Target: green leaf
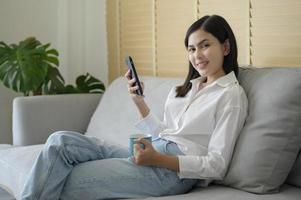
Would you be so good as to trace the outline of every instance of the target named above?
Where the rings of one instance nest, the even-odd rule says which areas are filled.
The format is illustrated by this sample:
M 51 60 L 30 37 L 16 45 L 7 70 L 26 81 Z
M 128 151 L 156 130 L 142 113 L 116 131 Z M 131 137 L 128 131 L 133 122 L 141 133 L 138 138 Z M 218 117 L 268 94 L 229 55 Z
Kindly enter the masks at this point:
M 64 90 L 63 93 L 68 94 L 76 93 L 80 93 L 80 91 L 78 91 L 78 89 L 71 85 L 67 85 Z
M 57 50 L 53 49 L 49 50 L 45 52 L 50 55 L 59 56 L 59 54 Z
M 17 44 L 11 44 L 9 45 L 2 41 L 0 43 L 0 79 L 6 87 L 10 88 L 17 92 L 21 92 L 25 95 L 34 94 L 51 94 L 74 93 L 102 93 L 106 90 L 104 84 L 99 80 L 89 74 L 79 76 L 76 80 L 76 86 L 69 85 L 65 86 L 64 80 L 58 69 L 59 63 L 58 55 L 59 56 L 58 51 L 50 48 L 50 43 L 43 45 L 33 37 L 29 37 Z
M 53 49 L 46 51 L 51 44 L 41 45 L 40 41 L 37 40 L 33 37 L 31 37 L 19 42 L 19 44 L 12 44 L 8 45 L 3 42 L 0 42 L 0 79 L 4 84 L 6 86 L 12 89 L 17 92 L 23 92 L 24 94 L 28 94 L 31 92 L 35 92 L 41 90 L 41 86 L 44 84 L 45 80 L 50 80 L 57 85 L 57 87 L 61 86 L 62 79 L 60 83 L 53 78 L 49 78 L 48 73 L 47 75 L 49 66 L 58 66 L 59 62 L 57 57 L 58 55 L 57 51 Z
M 42 48 L 47 49 L 49 46 L 50 48 L 50 45 L 52 44 L 48 43 L 42 46 L 44 47 Z
M 59 66 L 59 61 L 57 57 L 46 57 L 45 60 L 55 65 L 55 66 Z
M 48 65 L 48 72 L 43 85 L 42 88 L 43 94 L 58 94 L 63 93 L 63 92 L 65 89 L 64 83 L 64 79 L 57 68 L 52 66 Z
M 105 87 L 103 83 L 99 80 L 87 73 L 86 75 L 82 75 L 77 78 L 76 80 L 76 84 L 77 90 L 81 93 L 102 93 L 105 91 Z

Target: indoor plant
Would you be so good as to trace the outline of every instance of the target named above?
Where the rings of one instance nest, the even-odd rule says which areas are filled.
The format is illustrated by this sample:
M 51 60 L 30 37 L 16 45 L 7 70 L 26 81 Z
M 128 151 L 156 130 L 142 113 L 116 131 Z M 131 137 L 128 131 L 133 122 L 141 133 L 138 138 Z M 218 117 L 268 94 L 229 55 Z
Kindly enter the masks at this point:
M 31 36 L 18 44 L 12 44 L 8 45 L 2 41 L 0 44 L 0 79 L 6 87 L 10 88 L 17 92 L 21 92 L 26 96 L 31 95 L 52 94 L 75 93 L 104 93 L 105 87 L 103 83 L 89 74 L 79 76 L 76 81 L 76 86 L 69 85 L 65 85 L 64 79 L 58 69 L 59 64 L 58 55 L 58 51 L 50 47 L 50 44 L 43 45 L 38 40 Z

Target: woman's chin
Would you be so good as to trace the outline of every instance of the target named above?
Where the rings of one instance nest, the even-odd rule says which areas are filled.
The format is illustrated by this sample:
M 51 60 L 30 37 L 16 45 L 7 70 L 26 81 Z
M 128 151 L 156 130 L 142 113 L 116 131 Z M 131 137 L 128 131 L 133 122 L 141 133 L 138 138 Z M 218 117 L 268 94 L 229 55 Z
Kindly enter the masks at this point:
M 197 70 L 200 75 L 200 76 L 205 77 L 207 76 L 208 72 L 206 69 L 199 69 Z

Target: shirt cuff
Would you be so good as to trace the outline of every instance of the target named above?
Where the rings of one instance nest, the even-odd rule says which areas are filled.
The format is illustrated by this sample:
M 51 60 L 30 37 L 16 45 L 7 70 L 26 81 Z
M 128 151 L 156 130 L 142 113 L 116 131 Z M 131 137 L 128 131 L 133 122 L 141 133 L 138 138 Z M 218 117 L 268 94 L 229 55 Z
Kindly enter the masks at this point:
M 201 177 L 196 177 L 196 172 L 199 167 L 200 167 L 199 162 L 196 162 L 196 156 L 185 155 L 181 156 L 182 155 L 178 156 L 179 162 L 179 169 L 178 176 L 181 178 L 199 178 Z
M 179 162 L 179 171 L 178 176 L 181 178 L 185 178 L 204 179 L 213 179 L 218 180 L 223 178 L 226 169 L 225 167 L 225 163 L 222 157 L 213 155 L 213 153 L 209 153 L 207 156 L 203 156 L 185 155 L 178 156 Z
M 160 120 L 154 115 L 150 112 L 149 113 L 146 117 L 142 119 L 138 122 L 135 125 L 136 128 L 144 133 L 155 135 L 158 135 L 162 128 L 162 124 Z

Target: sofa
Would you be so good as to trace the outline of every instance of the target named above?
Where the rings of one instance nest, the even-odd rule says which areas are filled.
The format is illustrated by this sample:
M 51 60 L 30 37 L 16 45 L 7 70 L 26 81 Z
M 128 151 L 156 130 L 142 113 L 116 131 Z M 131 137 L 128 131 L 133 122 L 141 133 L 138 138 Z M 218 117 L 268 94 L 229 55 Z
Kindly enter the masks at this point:
M 239 80 L 246 92 L 249 102 L 248 116 L 236 144 L 231 162 L 227 173 L 223 180 L 214 182 L 206 188 L 196 187 L 189 193 L 175 196 L 157 197 L 150 197 L 146 199 L 170 199 L 243 200 L 301 200 L 301 156 L 300 152 L 301 142 L 301 68 L 258 68 L 251 66 L 240 68 Z M 25 180 L 32 165 L 46 140 L 51 133 L 62 130 L 76 131 L 91 136 L 111 141 L 124 146 L 128 146 L 128 138 L 130 134 L 139 133 L 133 126 L 139 119 L 137 111 L 127 92 L 125 79 L 121 77 L 111 83 L 104 94 L 79 94 L 25 97 L 18 97 L 13 99 L 13 117 L 12 132 L 5 133 L 13 135 L 13 144 L 0 144 L 0 199 L 18 199 Z M 181 84 L 184 79 L 174 78 L 147 77 L 141 77 L 145 84 L 145 99 L 151 109 L 159 118 L 163 118 L 164 103 L 168 93 L 172 86 Z M 99 161 L 93 161 L 85 164 L 94 165 Z M 73 171 L 77 171 L 77 165 Z

